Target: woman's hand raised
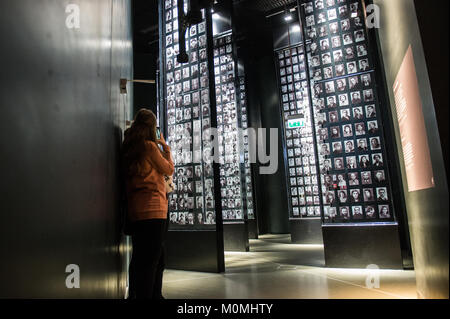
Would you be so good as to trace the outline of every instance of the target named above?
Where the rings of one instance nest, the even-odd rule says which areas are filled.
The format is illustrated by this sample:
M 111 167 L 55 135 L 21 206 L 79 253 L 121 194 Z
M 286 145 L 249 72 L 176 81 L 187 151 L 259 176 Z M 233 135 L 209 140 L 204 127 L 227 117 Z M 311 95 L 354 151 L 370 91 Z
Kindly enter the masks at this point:
M 162 133 L 161 131 L 160 136 L 160 138 L 156 140 L 156 143 L 162 145 L 162 146 L 166 146 L 167 145 Z

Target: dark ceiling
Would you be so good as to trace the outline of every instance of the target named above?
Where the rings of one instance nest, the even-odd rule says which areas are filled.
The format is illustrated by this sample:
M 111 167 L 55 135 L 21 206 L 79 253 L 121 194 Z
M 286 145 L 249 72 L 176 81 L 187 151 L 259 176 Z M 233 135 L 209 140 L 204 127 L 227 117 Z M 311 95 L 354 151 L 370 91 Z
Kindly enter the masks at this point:
M 247 9 L 247 8 L 256 11 L 265 12 L 263 13 L 268 13 L 274 10 L 283 8 L 290 5 L 297 2 L 295 1 L 297 0 L 233 0 L 234 4 L 239 7 Z
M 135 52 L 138 53 L 158 55 L 159 46 L 158 17 L 158 0 L 133 0 L 134 48 Z M 267 14 L 282 9 L 296 2 L 296 0 L 218 0 L 219 3 L 233 1 L 235 10 L 245 10 Z
M 157 55 L 159 47 L 158 11 L 158 0 L 132 0 L 133 9 L 134 51 L 138 53 L 151 54 Z

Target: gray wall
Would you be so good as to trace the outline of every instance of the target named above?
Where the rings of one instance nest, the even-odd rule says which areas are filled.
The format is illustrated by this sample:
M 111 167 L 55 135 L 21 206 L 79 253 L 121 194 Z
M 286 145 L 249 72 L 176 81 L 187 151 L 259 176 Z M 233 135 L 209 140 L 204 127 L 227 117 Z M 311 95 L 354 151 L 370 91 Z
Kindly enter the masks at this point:
M 33 0 L 0 1 L 0 38 L 3 39 L 0 52 L 2 67 L 0 78 L 0 148 L 1 152 L 0 207 L 0 298 L 122 298 L 126 282 L 125 259 L 126 246 L 119 229 L 118 188 L 118 154 L 122 129 L 129 115 L 132 95 L 119 95 L 119 78 L 132 78 L 131 12 L 129 0 Z M 81 11 L 81 29 L 69 29 L 65 25 L 66 18 L 65 7 L 70 3 L 79 4 Z M 66 276 L 65 269 L 67 264 L 78 264 L 81 271 L 81 289 L 67 289 L 65 285 Z
M 249 126 L 255 129 L 266 128 L 269 135 L 270 128 L 278 128 L 278 147 L 276 156 L 278 157 L 278 169 L 276 173 L 271 175 L 265 175 L 259 174 L 259 164 L 254 165 L 254 184 L 256 194 L 258 227 L 260 234 L 272 233 L 279 234 L 289 233 L 289 214 L 287 201 L 286 176 L 281 131 L 282 121 L 280 115 L 280 107 L 279 92 L 277 84 L 277 78 L 274 60 L 272 30 L 269 22 L 262 13 L 237 6 L 234 10 L 233 21 L 238 40 L 239 56 L 244 60 L 247 86 Z M 268 137 L 267 150 L 271 149 Z
M 415 11 L 414 0 L 377 0 L 373 2 L 381 7 L 381 27 L 378 32 L 382 51 L 392 113 L 403 181 L 407 213 L 408 217 L 416 276 L 418 295 L 423 298 L 448 298 L 449 289 L 448 240 L 448 188 L 437 122 L 434 102 L 428 74 L 426 62 Z M 420 90 L 428 138 L 436 187 L 432 189 L 413 192 L 408 192 L 399 132 L 392 87 L 409 45 L 412 46 Z M 438 5 L 435 10 L 439 10 Z
M 133 88 L 133 114 L 136 114 L 141 108 L 145 108 L 150 109 L 156 114 L 157 96 L 156 85 L 152 85 L 139 83 L 134 83 Z M 157 57 L 152 54 L 139 53 L 135 51 L 134 54 L 134 75 L 135 79 L 156 79 L 156 71 Z
M 259 211 L 263 210 L 265 216 L 268 229 L 268 233 L 282 234 L 289 233 L 289 213 L 287 196 L 286 195 L 288 191 L 286 187 L 287 183 L 286 177 L 282 136 L 282 117 L 280 109 L 279 91 L 277 85 L 277 77 L 273 60 L 273 51 L 271 55 L 265 56 L 257 61 L 258 65 L 257 71 L 258 79 L 261 108 L 261 127 L 267 130 L 267 138 L 271 128 L 276 128 L 278 133 L 278 142 L 277 153 L 271 156 L 278 156 L 278 168 L 275 174 L 259 175 L 263 195 L 259 204 Z M 267 140 L 266 149 L 270 151 L 270 144 Z

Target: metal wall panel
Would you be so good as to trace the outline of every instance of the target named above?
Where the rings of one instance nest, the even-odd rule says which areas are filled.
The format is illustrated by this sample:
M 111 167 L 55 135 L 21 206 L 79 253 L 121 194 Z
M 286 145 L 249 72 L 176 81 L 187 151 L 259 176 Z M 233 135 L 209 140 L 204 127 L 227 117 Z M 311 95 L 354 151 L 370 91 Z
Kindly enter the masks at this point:
M 441 146 L 435 108 L 441 108 L 433 102 L 433 94 L 428 74 L 427 65 L 421 39 L 413 0 L 383 1 L 377 0 L 373 2 L 380 7 L 381 24 L 378 34 L 383 58 L 386 81 L 392 111 L 405 195 L 405 200 L 411 238 L 418 295 L 423 298 L 449 298 L 449 270 L 448 263 L 449 259 L 448 232 L 449 212 L 448 199 L 448 184 Z M 407 50 L 410 44 L 412 48 L 422 103 L 423 111 L 435 181 L 435 188 L 412 192 L 408 192 L 405 168 L 396 113 L 396 108 L 393 85 Z M 433 2 L 436 14 L 440 14 L 441 2 Z M 442 10 L 444 16 L 446 11 Z
M 126 281 L 126 246 L 120 235 L 118 195 L 118 158 L 122 132 L 130 113 L 131 92 L 127 95 L 119 95 L 119 78 L 132 78 L 131 12 L 130 2 L 125 0 L 77 1 L 80 11 L 80 29 L 66 28 L 66 1 L 49 0 L 32 1 L 19 0 L 0 2 L 0 38 L 9 40 L 1 48 L 2 69 L 0 103 L 1 115 L 0 119 L 1 171 L 0 191 L 1 197 L 0 231 L 1 235 L 0 297 L 19 298 L 122 298 Z M 80 268 L 81 280 L 79 289 L 66 289 L 67 264 L 77 264 Z

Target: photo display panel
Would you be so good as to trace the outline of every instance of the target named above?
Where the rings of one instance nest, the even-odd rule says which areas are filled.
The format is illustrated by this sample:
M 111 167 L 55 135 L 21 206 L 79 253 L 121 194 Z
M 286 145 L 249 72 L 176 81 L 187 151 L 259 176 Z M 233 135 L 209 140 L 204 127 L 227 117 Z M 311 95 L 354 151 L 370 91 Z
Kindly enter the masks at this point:
M 305 28 L 311 84 L 311 92 L 313 100 L 320 167 L 324 208 L 324 223 L 350 222 L 354 223 L 395 221 L 389 180 L 380 111 L 381 106 L 377 94 L 373 64 L 365 24 L 364 8 L 360 0 L 315 0 L 303 2 L 302 8 L 305 19 Z
M 292 46 L 275 52 L 278 65 L 279 85 L 281 91 L 282 107 L 284 126 L 285 145 L 287 153 L 287 169 L 289 185 L 288 190 L 290 213 L 290 219 L 321 217 L 321 209 L 317 159 L 315 155 L 315 145 L 310 100 L 310 92 L 306 69 L 306 61 L 303 46 Z
M 233 56 L 233 44 L 232 33 L 230 32 L 214 38 L 214 65 L 217 119 L 219 138 L 220 168 L 220 175 L 223 222 L 242 222 L 246 219 L 248 201 L 245 196 L 245 192 L 243 180 L 244 176 L 245 168 L 241 159 L 243 156 L 242 141 L 241 118 L 240 106 L 238 102 L 236 86 L 236 65 Z
M 186 51 L 189 57 L 189 63 L 179 64 L 176 57 L 179 52 L 178 15 L 177 0 L 163 0 L 164 5 L 163 14 L 163 41 L 162 75 L 164 90 L 164 100 L 168 131 L 167 142 L 171 147 L 175 165 L 174 183 L 176 187 L 175 191 L 169 195 L 169 207 L 170 229 L 208 229 L 215 225 L 213 166 L 211 161 L 205 160 L 205 155 L 210 155 L 212 151 L 212 139 L 209 134 L 205 134 L 211 126 L 210 115 L 206 25 L 205 19 L 200 23 L 189 28 L 186 32 Z M 185 1 L 185 12 L 188 6 Z
M 241 126 L 243 129 L 243 138 L 244 160 L 244 179 L 243 183 L 246 202 L 247 212 L 247 219 L 255 219 L 254 207 L 253 192 L 253 186 L 251 168 L 250 164 L 249 149 L 249 142 L 247 130 L 248 128 L 247 101 L 245 79 L 245 75 L 240 75 L 238 80 L 239 82 L 238 95 L 239 97 Z

